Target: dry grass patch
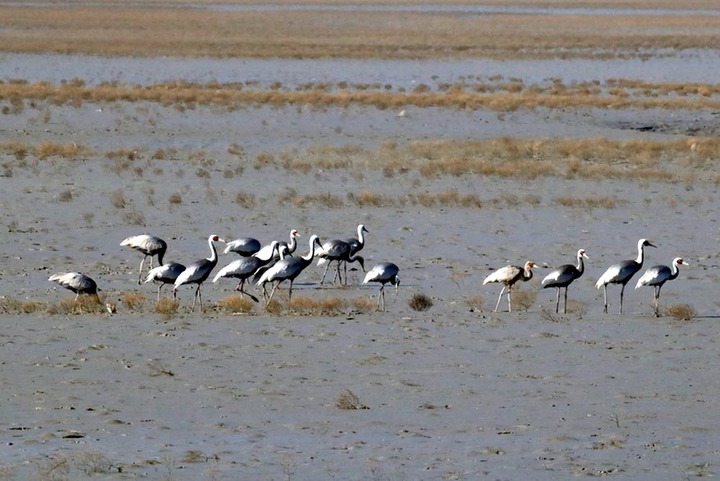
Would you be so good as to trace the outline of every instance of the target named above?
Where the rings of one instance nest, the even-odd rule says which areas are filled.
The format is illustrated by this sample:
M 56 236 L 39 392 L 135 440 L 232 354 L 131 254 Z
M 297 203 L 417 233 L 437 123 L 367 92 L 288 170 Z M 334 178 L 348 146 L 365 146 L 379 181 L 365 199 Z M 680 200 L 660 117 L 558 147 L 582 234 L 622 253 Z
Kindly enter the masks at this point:
M 484 297 L 480 294 L 474 294 L 465 299 L 465 304 L 473 311 L 482 311 L 483 309 Z
M 288 309 L 296 313 L 303 315 L 340 315 L 346 306 L 346 301 L 334 296 L 330 296 L 320 300 L 315 300 L 309 297 L 303 296 L 295 296 L 288 304 Z
M 601 208 L 608 209 L 612 209 L 616 207 L 618 203 L 624 204 L 627 201 L 620 200 L 614 197 L 610 196 L 578 197 L 567 195 L 554 198 L 553 202 L 565 207 L 571 207 L 587 209 Z
M 27 314 L 46 311 L 48 307 L 47 303 L 33 300 L 21 300 L 3 297 L 4 298 L 0 298 L 0 312 L 7 314 Z
M 279 300 L 272 299 L 265 307 L 265 311 L 269 314 L 278 315 L 282 314 L 284 312 L 284 308 L 281 302 L 277 301 Z
M 241 191 L 236 193 L 235 198 L 235 203 L 242 207 L 246 209 L 252 209 L 256 204 L 256 198 L 255 194 L 243 191 Z
M 174 193 L 169 196 L 168 201 L 169 203 L 173 205 L 177 205 L 182 204 L 183 200 L 182 199 L 182 195 L 179 193 Z
M 145 218 L 143 212 L 132 210 L 134 211 L 127 212 L 123 214 L 123 220 L 128 224 L 132 225 L 145 226 Z
M 110 192 L 108 196 L 112 205 L 118 209 L 123 209 L 126 207 L 126 203 L 124 193 L 124 191 L 120 189 Z
M 365 297 L 352 298 L 351 303 L 352 307 L 358 312 L 363 313 L 371 312 L 375 310 L 377 303 L 375 298 Z
M 179 302 L 177 300 L 169 298 L 162 298 L 156 302 L 154 308 L 154 312 L 161 314 L 165 319 L 169 319 L 173 317 L 177 312 L 179 306 Z
M 105 305 L 96 297 L 92 295 L 80 295 L 77 299 L 70 297 L 63 299 L 55 305 L 48 307 L 48 313 L 55 314 L 61 314 L 65 315 L 74 314 L 97 314 L 107 312 Z
M 90 153 L 89 149 L 75 143 L 65 144 L 61 144 L 50 142 L 43 142 L 36 146 L 34 149 L 35 154 L 41 159 L 45 159 L 49 157 L 76 158 Z
M 338 409 L 347 410 L 366 410 L 370 408 L 361 402 L 358 396 L 354 392 L 349 389 L 344 389 L 338 396 L 335 401 L 335 405 Z
M 291 198 L 291 203 L 296 207 L 304 207 L 310 205 L 316 205 L 328 208 L 336 209 L 344 206 L 344 203 L 341 197 L 337 195 L 329 193 L 323 193 L 321 194 L 312 194 L 301 196 L 295 196 Z
M 392 204 L 387 197 L 367 190 L 356 193 L 348 192 L 347 196 L 349 201 L 360 207 L 380 207 Z
M 514 289 L 512 295 L 512 303 L 515 308 L 520 311 L 526 311 L 530 309 L 535 303 L 537 295 L 537 291 L 528 289 Z
M 73 194 L 71 190 L 67 189 L 58 194 L 57 199 L 60 202 L 69 202 L 73 200 Z
M 691 305 L 687 304 L 676 304 L 668 306 L 665 310 L 665 314 L 672 317 L 676 320 L 688 321 L 689 320 L 696 316 L 696 311 Z
M 251 312 L 255 304 L 252 300 L 240 295 L 230 295 L 221 299 L 217 304 L 220 307 L 226 311 L 233 313 L 237 313 L 246 314 Z
M 417 293 L 412 296 L 408 301 L 408 306 L 415 311 L 426 311 L 430 309 L 433 305 L 433 301 L 430 297 L 426 295 L 421 293 Z
M 134 291 L 130 291 L 122 294 L 120 298 L 124 306 L 128 309 L 132 311 L 137 311 L 141 309 L 146 302 L 147 298 L 142 292 Z

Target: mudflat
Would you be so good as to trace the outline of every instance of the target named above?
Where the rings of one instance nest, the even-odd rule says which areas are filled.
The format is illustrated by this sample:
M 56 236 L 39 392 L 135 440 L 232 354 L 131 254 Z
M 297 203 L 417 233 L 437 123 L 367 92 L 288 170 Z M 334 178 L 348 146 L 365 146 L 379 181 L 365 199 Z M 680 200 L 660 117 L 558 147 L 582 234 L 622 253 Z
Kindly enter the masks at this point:
M 1 479 L 374 479 L 555 479 L 579 476 L 618 476 L 624 479 L 690 478 L 717 475 L 720 384 L 715 374 L 718 355 L 718 178 L 716 137 L 720 123 L 716 110 L 564 107 L 513 110 L 366 106 L 252 105 L 230 110 L 213 105 L 163 105 L 154 101 L 83 101 L 78 104 L 36 101 L 5 113 L 2 124 L 2 324 L 0 358 Z M 368 227 L 365 266 L 391 260 L 400 267 L 400 288 L 386 287 L 386 312 L 374 310 L 379 285 L 362 285 L 363 272 L 352 264 L 347 286 L 319 282 L 323 271 L 313 263 L 295 282 L 292 305 L 282 284 L 272 310 L 253 303 L 246 314 L 228 308 L 236 282 L 228 279 L 203 284 L 204 311 L 190 309 L 195 287 L 181 286 L 177 310 L 156 313 L 155 285 L 136 285 L 141 254 L 119 246 L 126 236 L 149 232 L 169 242 L 166 260 L 187 263 L 209 256 L 208 235 L 286 240 L 290 228 L 301 232 L 297 255 L 305 255 L 311 234 L 326 240 L 351 237 L 360 222 Z M 144 58 L 3 54 L 2 79 L 59 82 L 73 78 L 37 65 L 104 65 L 80 76 L 89 84 L 138 78 L 143 85 L 169 80 L 151 72 Z M 619 286 L 609 286 L 610 314 L 603 314 L 603 293 L 593 284 L 612 263 L 636 257 L 639 238 L 650 238 L 658 247 L 646 249 L 644 269 L 682 256 L 690 265 L 662 289 L 660 318 L 653 317 L 652 288 L 633 289 L 639 274 L 627 285 L 623 314 L 618 314 Z M 498 155 L 522 140 L 538 141 L 533 159 L 556 169 L 538 174 L 529 160 L 514 172 L 423 171 L 451 143 L 497 142 Z M 604 178 L 591 158 L 576 160 L 569 175 L 568 157 L 546 158 L 546 146 L 570 138 L 597 142 L 676 142 L 687 147 L 656 156 L 650 150 L 643 170 L 619 155 Z M 286 74 L 282 59 L 254 60 L 250 69 L 230 58 L 225 63 L 240 79 L 267 85 L 279 80 L 288 91 L 318 79 L 310 75 L 332 62 L 308 59 Z M 104 300 L 118 305 L 115 314 L 71 308 L 73 294 L 47 281 L 51 273 L 81 270 L 96 280 Z M 530 260 L 539 264 L 533 279 L 514 288 L 513 313 L 493 311 L 501 285 L 481 283 L 494 269 Z M 569 313 L 555 314 L 555 290 L 542 288 L 539 281 L 556 266 L 573 262 L 580 247 L 589 254 L 584 275 L 569 287 Z M 527 84 L 577 77 L 572 61 L 515 61 L 505 64 Z M 689 56 L 664 55 L 647 59 L 648 70 L 670 77 L 651 81 L 708 81 L 683 77 Z M 400 85 L 391 61 L 377 61 L 376 82 Z M 485 75 L 472 60 L 454 62 L 455 79 Z M 579 60 L 588 77 L 606 82 L 602 60 Z M 414 82 L 438 87 L 448 70 L 425 70 Z M 43 154 L 42 144 L 78 147 L 69 155 Z M 412 308 L 413 295 L 428 296 L 433 305 L 423 312 Z M 503 63 L 493 61 L 490 75 L 503 75 Z M 220 253 L 218 269 L 237 257 Z M 351 80 L 341 68 L 331 82 Z M 627 65 L 643 68 L 642 61 L 629 59 Z M 188 58 L 188 66 L 208 61 Z

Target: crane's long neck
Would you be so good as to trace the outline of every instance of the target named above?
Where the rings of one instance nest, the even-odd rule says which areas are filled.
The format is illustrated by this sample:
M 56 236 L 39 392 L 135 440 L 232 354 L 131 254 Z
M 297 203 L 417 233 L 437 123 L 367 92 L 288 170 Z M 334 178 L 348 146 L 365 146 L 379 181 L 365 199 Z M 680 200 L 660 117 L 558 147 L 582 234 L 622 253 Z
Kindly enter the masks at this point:
M 644 259 L 644 245 L 641 241 L 638 245 L 638 256 L 636 260 L 636 264 L 637 263 L 641 266 L 642 266 Z
M 308 263 L 312 262 L 313 259 L 315 254 L 315 243 L 317 239 L 317 236 L 312 236 L 309 242 L 309 251 L 307 255 L 300 257 Z
M 157 254 L 158 262 L 159 265 L 164 265 L 163 261 L 166 250 L 165 249 L 161 249 Z
M 532 279 L 533 275 L 533 273 L 530 265 L 527 265 L 524 267 L 523 274 L 524 281 L 528 281 Z
M 272 241 L 271 245 L 270 246 L 269 253 L 266 257 L 256 256 L 263 262 L 269 262 L 274 256 L 277 249 L 278 243 L 277 241 Z M 282 259 L 282 254 L 281 257 Z
M 207 259 L 212 263 L 217 263 L 217 252 L 212 237 L 209 237 L 208 240 L 209 248 L 210 246 L 211 256 Z
M 363 226 L 359 226 L 361 227 L 358 227 L 358 242 L 361 247 L 363 247 L 365 242 L 364 231 Z
M 295 236 L 291 234 L 290 238 L 290 242 L 287 245 L 287 252 L 291 254 L 296 250 L 297 245 L 297 241 Z
M 583 256 L 580 254 L 578 254 L 577 259 L 577 270 L 580 275 L 582 275 L 584 271 L 584 265 Z
M 674 260 L 671 266 L 671 274 L 668 279 L 668 280 L 672 280 L 676 278 L 678 276 L 679 272 L 678 264 L 676 260 Z

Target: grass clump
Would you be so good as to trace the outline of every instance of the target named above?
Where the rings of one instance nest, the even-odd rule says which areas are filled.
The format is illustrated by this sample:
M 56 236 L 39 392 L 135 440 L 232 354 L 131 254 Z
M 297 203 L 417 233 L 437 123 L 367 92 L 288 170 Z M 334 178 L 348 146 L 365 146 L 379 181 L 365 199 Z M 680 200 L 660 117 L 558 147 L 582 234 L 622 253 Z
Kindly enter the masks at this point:
M 256 198 L 255 194 L 243 191 L 241 191 L 236 194 L 235 199 L 235 203 L 244 208 L 248 209 L 252 209 L 256 204 Z
M 433 305 L 432 299 L 428 296 L 421 293 L 412 295 L 408 302 L 409 307 L 415 311 L 426 311 L 430 309 Z
M 126 308 L 133 311 L 136 311 L 142 308 L 147 298 L 143 293 L 135 291 L 125 292 L 121 297 L 121 301 Z
M 687 321 L 691 319 L 696 316 L 696 312 L 694 308 L 688 304 L 676 304 L 668 306 L 665 310 L 666 315 L 673 317 L 676 320 Z
M 39 301 L 31 300 L 20 300 L 12 298 L 3 298 L 0 299 L 0 312 L 11 314 L 28 314 L 36 312 L 41 312 L 47 310 L 47 304 Z
M 339 394 L 335 401 L 335 405 L 338 409 L 347 410 L 366 410 L 370 408 L 361 402 L 358 396 L 354 392 L 349 389 L 345 389 L 344 391 Z
M 156 302 L 154 309 L 156 313 L 162 314 L 165 319 L 169 319 L 173 317 L 176 313 L 179 306 L 179 302 L 177 300 L 168 298 L 163 298 Z
M 124 209 L 126 206 L 126 202 L 123 190 L 119 189 L 109 193 L 109 198 L 111 203 L 115 208 L 120 209 Z
M 251 312 L 254 305 L 254 302 L 244 296 L 238 295 L 229 295 L 218 301 L 218 306 L 228 312 L 246 314 Z
M 342 312 L 346 304 L 344 300 L 334 296 L 330 296 L 320 300 L 316 300 L 306 296 L 295 296 L 288 304 L 288 308 L 294 312 L 303 315 L 337 315 Z

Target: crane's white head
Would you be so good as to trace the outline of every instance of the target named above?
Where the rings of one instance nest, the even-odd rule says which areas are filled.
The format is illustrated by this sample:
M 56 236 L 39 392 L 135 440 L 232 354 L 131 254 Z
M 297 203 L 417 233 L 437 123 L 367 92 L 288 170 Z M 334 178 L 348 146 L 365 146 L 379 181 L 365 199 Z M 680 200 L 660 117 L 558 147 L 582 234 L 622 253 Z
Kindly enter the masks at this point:
M 293 229 L 290 232 L 290 237 L 293 238 L 300 237 L 300 235 L 297 230 Z
M 584 249 L 580 249 L 578 252 L 578 257 L 583 257 L 587 259 L 589 259 L 590 258 L 586 255 L 586 251 Z
M 647 246 L 652 247 L 657 247 L 650 240 L 646 239 L 640 239 L 638 243 L 640 248 Z
M 675 258 L 673 262 L 675 264 L 680 264 L 685 266 L 689 266 L 690 265 L 681 258 Z

